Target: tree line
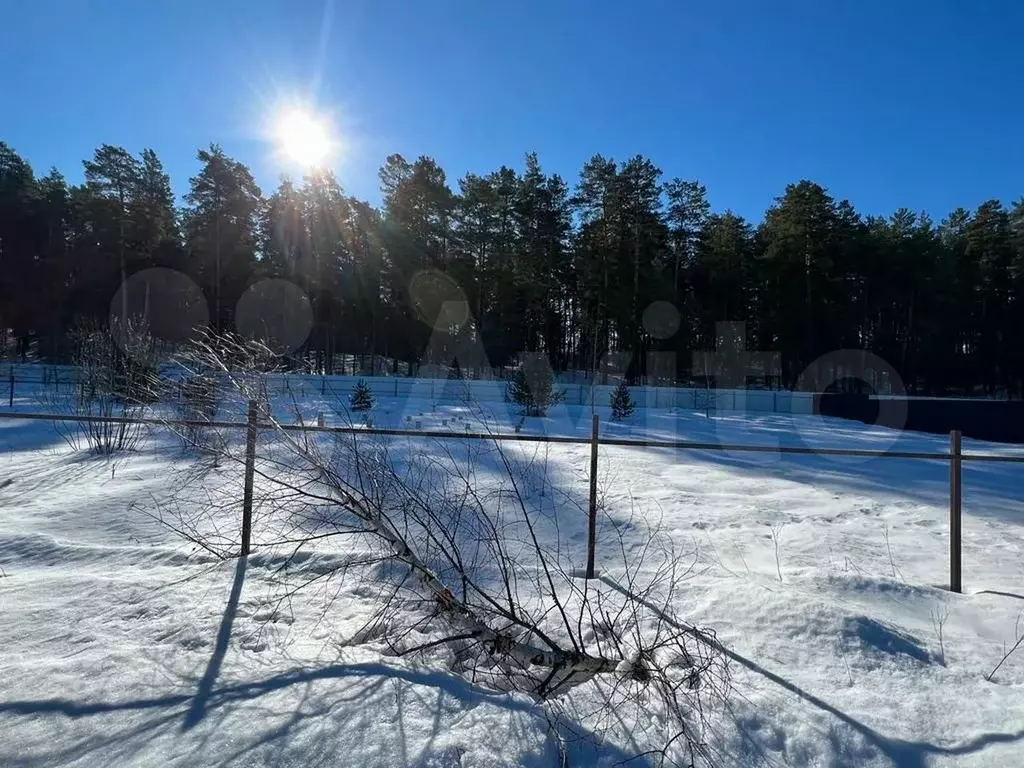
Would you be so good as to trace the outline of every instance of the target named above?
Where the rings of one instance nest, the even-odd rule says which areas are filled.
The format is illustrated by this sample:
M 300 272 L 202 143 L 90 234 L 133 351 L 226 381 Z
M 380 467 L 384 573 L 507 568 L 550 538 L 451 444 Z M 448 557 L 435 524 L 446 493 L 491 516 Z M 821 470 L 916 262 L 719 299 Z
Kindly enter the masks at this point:
M 379 172 L 383 202 L 378 208 L 348 195 L 330 170 L 313 170 L 298 183 L 287 178 L 265 197 L 248 168 L 213 145 L 198 152 L 199 166 L 179 207 L 158 155 L 104 144 L 85 162 L 83 184 L 69 184 L 56 168 L 41 177 L 10 147 L 0 141 L 0 328 L 9 329 L 19 354 L 34 340 L 41 354 L 59 360 L 76 323 L 106 323 L 117 288 L 140 270 L 162 266 L 186 274 L 200 287 L 213 329 L 231 330 L 238 301 L 249 286 L 264 278 L 284 278 L 303 289 L 312 310 L 311 332 L 300 351 L 328 369 L 338 353 L 371 355 L 413 363 L 444 355 L 468 341 L 494 366 L 513 365 L 523 352 L 541 352 L 556 370 L 591 370 L 619 352 L 629 379 L 648 374 L 649 352 L 660 352 L 672 370 L 657 372 L 684 382 L 693 376 L 691 351 L 721 347 L 719 321 L 746 322 L 746 349 L 781 353 L 777 384 L 794 388 L 808 364 L 836 349 L 868 350 L 894 367 L 911 393 L 1022 393 L 1024 356 L 1024 198 L 1007 208 L 998 200 L 985 201 L 973 212 L 958 208 L 937 223 L 927 214 L 903 207 L 886 217 L 864 215 L 811 180 L 788 185 L 756 225 L 731 211 L 712 212 L 702 183 L 665 177 L 653 161 L 640 155 L 621 162 L 595 154 L 572 182 L 543 170 L 535 154 L 527 154 L 521 170 L 505 166 L 484 175 L 468 173 L 453 186 L 433 158 L 389 156 Z M 445 301 L 463 308 L 462 314 L 444 315 Z

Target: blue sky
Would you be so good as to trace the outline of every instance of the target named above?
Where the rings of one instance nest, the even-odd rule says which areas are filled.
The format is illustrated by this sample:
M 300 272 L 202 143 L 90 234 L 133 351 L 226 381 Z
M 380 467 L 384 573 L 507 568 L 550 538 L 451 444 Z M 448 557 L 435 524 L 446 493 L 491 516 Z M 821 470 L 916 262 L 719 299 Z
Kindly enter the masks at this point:
M 596 151 L 621 160 L 639 152 L 652 158 L 668 176 L 702 179 L 714 209 L 731 209 L 756 220 L 788 182 L 811 177 L 865 213 L 888 213 L 901 206 L 927 210 L 938 219 L 955 206 L 972 207 L 993 196 L 1008 203 L 1024 194 L 1024 5 L 996 0 L 908 2 L 719 2 L 576 0 L 367 0 L 217 1 L 169 0 L 33 0 L 6 5 L 0 60 L 0 136 L 42 171 L 54 164 L 74 182 L 81 179 L 81 161 L 103 142 L 157 150 L 181 194 L 197 168 L 195 150 L 215 140 L 250 167 L 268 194 L 282 170 L 262 132 L 271 111 L 283 100 L 302 97 L 330 114 L 350 147 L 334 168 L 349 193 L 378 202 L 376 170 L 388 153 L 431 154 L 446 168 L 451 185 L 468 170 L 484 173 L 504 163 L 519 168 L 525 151 L 538 151 L 543 168 L 574 180 L 582 163 Z

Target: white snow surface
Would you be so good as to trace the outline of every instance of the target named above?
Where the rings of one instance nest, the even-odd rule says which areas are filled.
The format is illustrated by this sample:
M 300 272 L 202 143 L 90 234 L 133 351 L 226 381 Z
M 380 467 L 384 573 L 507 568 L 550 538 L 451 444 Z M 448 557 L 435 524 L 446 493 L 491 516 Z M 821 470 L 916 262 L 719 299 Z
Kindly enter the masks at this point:
M 198 550 L 158 523 L 150 514 L 167 495 L 175 466 L 187 461 L 155 433 L 140 449 L 113 462 L 70 450 L 49 422 L 0 420 L 0 766 L 557 766 L 559 741 L 541 706 L 525 695 L 496 693 L 418 658 L 391 656 L 360 636 L 381 587 L 365 580 L 340 584 L 326 615 L 321 602 L 298 597 L 282 607 L 267 603 L 267 584 L 279 562 L 257 548 L 244 567 Z M 605 525 L 622 524 L 627 544 L 658 528 L 693 565 L 666 611 L 680 620 L 712 628 L 731 655 L 732 693 L 728 705 L 712 713 L 705 741 L 721 766 L 1024 766 L 1024 649 L 1007 660 L 991 680 L 986 679 L 1024 624 L 1024 470 L 1022 464 L 964 463 L 963 594 L 948 592 L 948 464 L 937 461 L 603 446 L 598 478 Z M 947 439 L 807 416 L 711 414 L 650 408 L 619 425 L 600 407 L 602 435 L 768 445 L 945 451 Z M 420 399 L 379 399 L 373 425 L 462 431 L 477 418 L 463 407 Z M 637 755 L 635 743 L 596 737 L 569 745 L 570 765 L 616 765 Z M 567 477 L 565 492 L 586 500 L 589 445 L 550 445 L 548 460 Z M 589 436 L 591 409 L 563 406 L 525 424 L 524 431 Z M 301 561 L 311 574 L 359 551 L 336 544 Z M 585 559 L 585 529 L 577 507 L 559 511 L 579 545 L 576 567 Z M 519 419 L 501 404 L 487 404 L 491 428 L 506 433 Z M 1024 455 L 1024 447 L 964 441 L 965 452 Z M 598 546 L 598 568 L 613 581 L 622 575 L 615 553 Z M 305 420 L 333 409 L 312 393 L 300 401 Z M 420 453 L 437 449 L 432 438 L 398 438 L 395 444 Z

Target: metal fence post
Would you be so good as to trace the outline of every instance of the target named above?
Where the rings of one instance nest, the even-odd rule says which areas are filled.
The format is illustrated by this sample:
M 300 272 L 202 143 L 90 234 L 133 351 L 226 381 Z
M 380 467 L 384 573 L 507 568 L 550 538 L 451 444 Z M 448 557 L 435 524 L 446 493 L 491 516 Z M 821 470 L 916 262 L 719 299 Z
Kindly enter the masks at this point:
M 250 550 L 251 526 L 253 493 L 254 469 L 258 411 L 256 400 L 249 400 L 248 404 L 245 465 L 243 506 L 241 556 L 248 556 Z
M 952 430 L 950 434 L 950 589 L 954 592 L 962 592 L 962 479 L 961 430 Z
M 599 415 L 595 413 L 592 418 L 591 455 L 590 472 L 588 535 L 588 550 L 587 557 L 586 578 L 591 579 L 595 578 L 596 518 L 597 514 L 597 477 L 598 455 Z
M 9 399 L 9 407 L 13 408 L 13 404 L 15 388 L 15 378 L 14 371 L 12 365 L 10 372 L 9 382 L 10 386 Z

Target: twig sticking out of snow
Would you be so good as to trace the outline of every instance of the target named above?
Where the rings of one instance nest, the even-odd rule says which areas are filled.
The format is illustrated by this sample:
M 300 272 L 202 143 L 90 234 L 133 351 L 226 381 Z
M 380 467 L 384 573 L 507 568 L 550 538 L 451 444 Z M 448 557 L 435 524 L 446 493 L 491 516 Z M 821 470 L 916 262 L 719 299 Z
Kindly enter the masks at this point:
M 991 682 L 995 674 L 1006 661 L 1024 642 L 1024 634 L 1020 629 L 1021 619 L 1024 614 L 1018 616 L 1015 627 L 1015 634 L 1016 640 L 1014 644 L 1009 650 L 1005 652 L 1003 656 L 990 673 L 986 676 L 986 680 Z
M 944 667 L 946 664 L 943 633 L 944 629 L 944 625 L 949 616 L 949 612 L 948 608 L 939 609 L 935 608 L 931 614 L 932 622 L 936 632 L 940 649 L 940 654 L 939 661 Z
M 885 542 L 893 578 L 898 578 L 903 579 L 902 573 L 899 570 L 895 564 L 892 550 L 890 544 L 888 524 L 885 524 L 883 531 Z
M 781 570 L 779 544 L 780 535 L 784 524 L 779 524 L 770 526 L 771 533 L 773 541 L 777 569 L 777 573 L 780 584 L 783 580 Z

